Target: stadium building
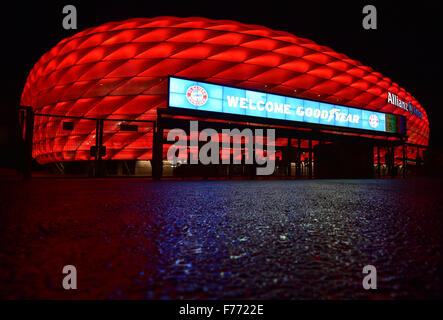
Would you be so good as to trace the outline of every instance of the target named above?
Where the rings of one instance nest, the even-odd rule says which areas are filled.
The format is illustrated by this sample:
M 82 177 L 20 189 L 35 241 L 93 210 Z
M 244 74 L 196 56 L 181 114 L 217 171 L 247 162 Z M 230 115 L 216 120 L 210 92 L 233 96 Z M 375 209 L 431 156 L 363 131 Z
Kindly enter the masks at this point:
M 32 157 L 39 163 L 65 173 L 86 173 L 98 175 L 151 175 L 156 178 L 176 176 L 232 177 L 253 176 L 252 164 L 209 165 L 189 164 L 197 152 L 187 147 L 187 157 L 176 166 L 166 160 L 167 151 L 173 142 L 167 140 L 167 133 L 174 128 L 189 130 L 190 120 L 199 120 L 199 128 L 256 128 L 275 129 L 276 168 L 273 176 L 293 178 L 372 177 L 414 174 L 422 163 L 429 137 L 429 122 L 425 110 L 412 95 L 385 76 L 343 54 L 304 38 L 256 25 L 247 25 L 234 21 L 199 18 L 156 17 L 131 19 L 87 29 L 61 41 L 41 57 L 29 74 L 21 98 L 21 121 L 25 137 L 32 142 Z M 247 150 L 245 143 L 239 152 L 243 161 Z

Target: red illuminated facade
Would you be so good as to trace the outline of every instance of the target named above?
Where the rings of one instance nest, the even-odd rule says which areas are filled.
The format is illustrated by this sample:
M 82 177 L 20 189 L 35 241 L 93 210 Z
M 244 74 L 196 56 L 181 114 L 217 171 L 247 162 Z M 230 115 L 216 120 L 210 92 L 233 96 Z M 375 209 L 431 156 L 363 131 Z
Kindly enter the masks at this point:
M 407 117 L 407 143 L 416 146 L 428 146 L 429 122 L 425 111 L 414 97 L 388 78 L 361 63 L 310 40 L 298 37 L 286 32 L 276 31 L 257 25 L 246 25 L 239 22 L 198 18 L 159 17 L 151 19 L 140 18 L 106 24 L 85 30 L 59 42 L 56 46 L 42 56 L 29 74 L 22 94 L 21 105 L 30 106 L 39 114 L 63 115 L 90 118 L 140 120 L 156 120 L 158 108 L 167 108 L 168 79 L 170 75 L 290 96 L 327 102 L 342 105 L 402 115 Z M 63 119 L 52 117 L 35 117 L 33 157 L 40 163 L 91 159 L 90 147 L 95 141 L 95 122 L 76 119 L 72 130 L 63 130 Z M 152 159 L 153 135 L 147 124 L 146 130 L 121 132 L 118 122 L 105 122 L 103 142 L 107 150 L 104 159 L 117 160 Z M 388 102 L 388 92 L 395 95 L 404 102 L 410 103 L 421 113 L 421 117 Z

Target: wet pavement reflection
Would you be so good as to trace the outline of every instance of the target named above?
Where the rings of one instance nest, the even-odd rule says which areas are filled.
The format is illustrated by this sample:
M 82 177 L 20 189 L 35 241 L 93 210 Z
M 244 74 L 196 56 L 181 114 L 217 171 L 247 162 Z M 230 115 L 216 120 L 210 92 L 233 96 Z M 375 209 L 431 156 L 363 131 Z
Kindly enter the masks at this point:
M 259 299 L 409 299 L 442 298 L 442 217 L 443 212 L 442 181 L 429 179 L 365 180 L 261 181 L 148 181 L 124 179 L 37 179 L 26 183 L 10 182 L 1 183 L 0 270 L 0 298 L 7 299 Z M 66 291 L 61 287 L 63 265 L 75 265 L 78 273 L 78 290 Z M 364 290 L 362 286 L 364 265 L 375 265 L 379 281 L 377 290 Z

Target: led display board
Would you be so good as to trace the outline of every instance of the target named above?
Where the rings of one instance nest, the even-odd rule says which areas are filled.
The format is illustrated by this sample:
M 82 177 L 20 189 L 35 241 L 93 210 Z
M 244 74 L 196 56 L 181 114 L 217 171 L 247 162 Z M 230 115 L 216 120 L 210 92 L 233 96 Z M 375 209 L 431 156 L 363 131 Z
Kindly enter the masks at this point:
M 367 110 L 348 107 L 315 101 L 255 91 L 174 77 L 169 77 L 169 106 L 172 107 L 214 112 L 271 119 L 276 119 L 350 128 L 393 133 L 404 132 L 405 123 L 400 116 Z

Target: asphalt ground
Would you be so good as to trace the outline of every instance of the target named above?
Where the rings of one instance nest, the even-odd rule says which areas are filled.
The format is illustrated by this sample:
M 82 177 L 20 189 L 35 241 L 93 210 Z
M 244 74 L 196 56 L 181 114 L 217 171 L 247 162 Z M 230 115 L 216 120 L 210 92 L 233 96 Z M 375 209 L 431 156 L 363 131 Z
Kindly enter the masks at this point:
M 435 179 L 271 181 L 148 181 L 132 179 L 35 179 L 27 182 L 15 181 L 0 181 L 1 222 L 0 227 L 0 299 L 439 299 L 443 298 L 442 279 L 443 181 Z M 377 290 L 365 290 L 362 285 L 364 265 L 374 265 L 377 270 Z M 77 290 L 63 290 L 64 265 L 74 265 L 77 271 Z

